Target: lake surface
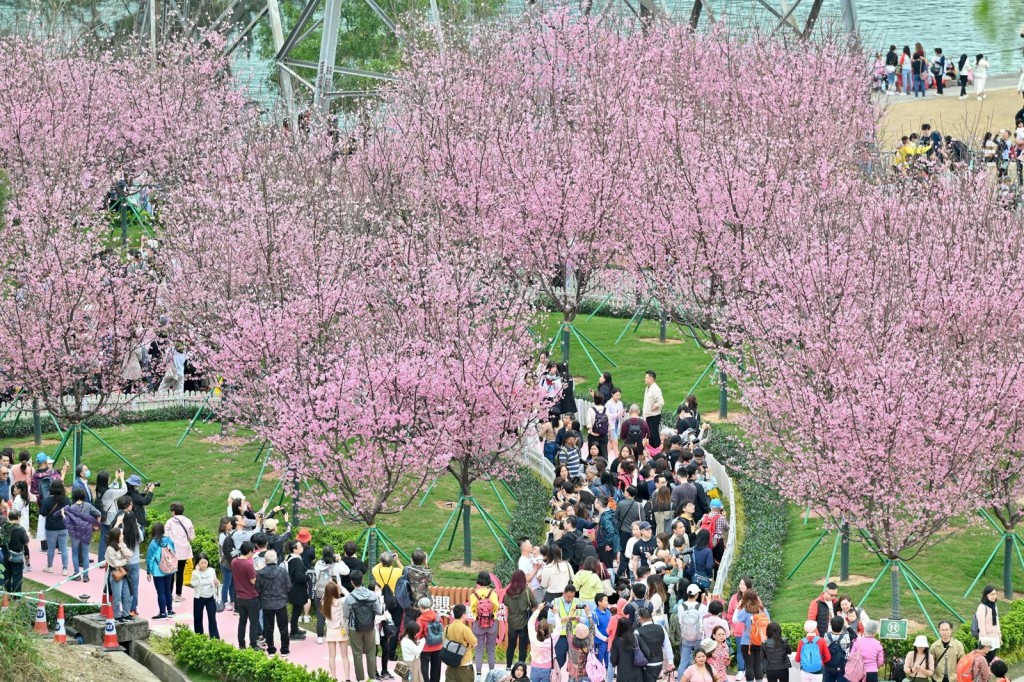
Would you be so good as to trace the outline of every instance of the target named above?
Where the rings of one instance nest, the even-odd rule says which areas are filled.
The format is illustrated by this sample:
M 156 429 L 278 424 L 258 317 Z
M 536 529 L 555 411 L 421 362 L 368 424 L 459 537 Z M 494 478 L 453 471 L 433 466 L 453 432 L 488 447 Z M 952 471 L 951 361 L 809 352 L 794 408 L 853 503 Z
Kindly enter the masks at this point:
M 941 47 L 946 55 L 955 59 L 962 53 L 973 56 L 979 52 L 985 53 L 991 64 L 991 73 L 1017 72 L 1024 64 L 1024 40 L 1019 36 L 1024 27 L 1024 0 L 855 0 L 861 34 L 866 44 L 884 53 L 890 44 L 902 45 L 921 42 L 930 56 L 935 47 Z M 251 98 L 270 108 L 276 93 L 269 82 L 269 63 L 239 49 L 235 59 L 236 73 Z M 747 24 L 752 19 L 762 25 L 772 18 L 752 0 L 709 0 L 718 17 L 725 14 Z M 0 30 L 9 31 L 15 19 L 26 15 L 35 0 L 0 0 Z M 125 0 L 99 0 L 95 3 L 101 15 L 114 21 L 138 10 L 138 3 Z M 653 0 L 670 14 L 682 20 L 688 19 L 692 0 Z M 825 0 L 821 17 L 824 22 L 838 18 L 838 0 Z M 799 19 L 805 16 L 812 0 L 804 0 L 794 14 Z M 516 12 L 523 7 L 523 0 L 510 0 L 507 11 Z M 768 0 L 776 6 L 780 0 Z

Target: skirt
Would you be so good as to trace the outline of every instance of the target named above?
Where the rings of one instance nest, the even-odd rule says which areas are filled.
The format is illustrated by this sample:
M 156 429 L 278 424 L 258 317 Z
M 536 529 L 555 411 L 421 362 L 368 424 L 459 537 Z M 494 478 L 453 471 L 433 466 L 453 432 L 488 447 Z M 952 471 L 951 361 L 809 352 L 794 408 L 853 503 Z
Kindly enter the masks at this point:
M 333 628 L 327 627 L 325 635 L 325 642 L 348 642 L 349 638 L 347 633 L 347 629 L 343 628 Z

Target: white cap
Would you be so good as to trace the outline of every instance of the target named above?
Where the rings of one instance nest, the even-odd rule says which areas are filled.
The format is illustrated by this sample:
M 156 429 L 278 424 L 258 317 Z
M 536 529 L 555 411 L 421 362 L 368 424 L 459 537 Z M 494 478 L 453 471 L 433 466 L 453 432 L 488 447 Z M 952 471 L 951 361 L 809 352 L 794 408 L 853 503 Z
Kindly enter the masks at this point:
M 699 586 L 695 584 L 691 583 L 686 590 L 688 595 L 699 595 L 701 590 Z
M 246 498 L 244 494 L 240 491 L 236 489 L 237 490 L 232 490 L 229 494 L 229 499 L 236 499 L 244 501 Z
M 924 635 L 918 635 L 915 639 L 913 645 L 916 648 L 929 648 L 929 643 L 927 637 Z

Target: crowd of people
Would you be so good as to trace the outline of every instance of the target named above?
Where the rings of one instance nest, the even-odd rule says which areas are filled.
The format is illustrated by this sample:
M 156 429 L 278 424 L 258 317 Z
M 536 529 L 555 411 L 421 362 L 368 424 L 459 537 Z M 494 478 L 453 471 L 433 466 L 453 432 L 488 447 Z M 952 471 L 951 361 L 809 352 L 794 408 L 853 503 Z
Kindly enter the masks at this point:
M 975 146 L 949 135 L 943 135 L 929 124 L 923 124 L 920 131 L 902 136 L 893 156 L 893 165 L 896 172 L 907 177 L 926 177 L 942 170 L 970 164 L 991 169 L 994 177 L 1002 185 L 1014 184 L 1019 188 L 1024 186 L 1024 107 L 1015 116 L 1014 128 L 984 133 L 979 145 Z
M 924 97 L 928 91 L 934 89 L 936 96 L 943 96 L 947 87 L 959 87 L 959 99 L 964 100 L 968 98 L 968 86 L 973 86 L 973 94 L 978 101 L 986 99 L 988 95 L 986 90 L 990 65 L 983 52 L 972 55 L 962 53 L 957 57 L 947 56 L 940 47 L 933 48 L 930 56 L 920 42 L 915 44 L 912 50 L 909 45 L 904 45 L 901 50 L 892 44 L 884 56 L 879 52 L 874 55 L 873 74 L 880 90 L 890 95 Z M 1024 95 L 1024 69 L 1022 69 L 1016 90 Z

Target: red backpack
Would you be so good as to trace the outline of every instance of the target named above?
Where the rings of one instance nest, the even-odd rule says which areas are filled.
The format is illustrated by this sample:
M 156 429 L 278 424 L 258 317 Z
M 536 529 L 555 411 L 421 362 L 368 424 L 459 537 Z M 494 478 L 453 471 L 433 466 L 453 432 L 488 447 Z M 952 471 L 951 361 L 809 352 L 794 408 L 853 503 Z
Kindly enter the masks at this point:
M 956 669 L 956 676 L 957 682 L 972 682 L 973 665 L 977 652 L 967 652 L 958 662 Z
M 488 590 L 485 596 L 481 597 L 479 593 L 476 595 L 478 599 L 476 610 L 476 617 L 478 625 L 482 629 L 490 628 L 494 621 L 493 603 L 490 599 L 492 590 Z
M 718 514 L 713 515 L 709 513 L 703 516 L 700 523 L 700 530 L 708 530 L 710 536 L 709 547 L 713 549 L 716 547 L 718 540 L 716 537 L 716 533 L 717 521 L 720 515 Z

